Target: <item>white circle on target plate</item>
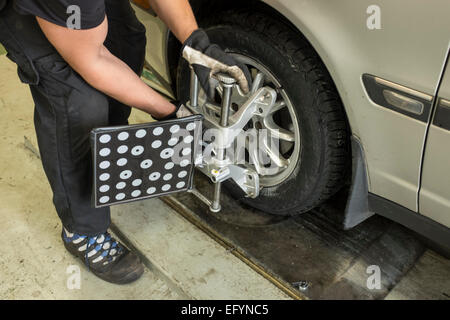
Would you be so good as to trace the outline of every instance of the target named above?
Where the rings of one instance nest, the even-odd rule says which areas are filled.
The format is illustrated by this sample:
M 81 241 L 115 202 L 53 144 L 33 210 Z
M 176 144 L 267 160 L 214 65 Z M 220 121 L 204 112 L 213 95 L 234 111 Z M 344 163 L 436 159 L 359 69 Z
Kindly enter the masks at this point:
M 182 151 L 182 155 L 185 156 L 189 155 L 191 153 L 191 149 L 189 148 L 184 148 Z
M 129 170 L 125 170 L 120 173 L 120 178 L 125 180 L 126 179 L 130 178 L 132 174 L 133 173 Z
M 187 171 L 182 171 L 180 172 L 179 172 L 178 176 L 179 178 L 183 178 L 187 176 Z
M 189 165 L 190 161 L 186 159 L 185 159 L 181 161 L 180 164 L 181 167 L 187 167 L 185 166 Z
M 145 137 L 147 133 L 146 130 L 142 129 L 139 130 L 135 133 L 137 134 L 135 134 L 137 138 L 141 138 Z
M 104 196 L 100 198 L 99 201 L 101 203 L 106 203 L 108 202 L 110 198 L 108 196 Z
M 117 150 L 117 151 L 119 154 L 123 154 L 127 152 L 128 151 L 128 147 L 125 145 L 121 145 L 123 146 L 119 146 Z
M 152 144 L 152 146 L 151 144 L 152 148 L 156 149 L 160 147 L 162 144 L 163 143 L 159 140 L 155 140 Z
M 193 140 L 193 136 L 189 135 L 190 136 L 186 136 L 184 139 L 184 142 L 187 143 L 191 143 Z
M 124 199 L 125 198 L 125 194 L 124 193 L 120 193 L 118 194 L 117 194 L 115 198 L 117 199 L 115 200 L 119 200 L 119 201 Z
M 170 184 L 166 184 L 161 188 L 163 192 L 164 191 L 168 191 L 171 187 L 171 185 Z
M 105 193 L 103 192 L 108 192 L 110 188 L 109 185 L 102 185 L 99 189 L 99 191 Z
M 151 187 L 149 188 L 148 188 L 146 192 L 148 193 L 146 194 L 152 194 L 156 192 L 156 188 L 155 187 Z
M 160 157 L 163 159 L 167 159 L 171 157 L 174 154 L 174 150 L 171 148 L 167 148 L 161 151 L 163 152 L 160 153 Z
M 101 149 L 99 153 L 100 155 L 101 156 L 105 157 L 109 155 L 111 152 L 109 148 L 104 148 L 102 149 Z
M 120 166 L 125 166 L 127 163 L 128 162 L 126 158 L 121 158 L 117 160 L 117 165 Z
M 169 173 L 167 175 L 166 173 L 163 177 L 163 180 L 167 181 L 171 179 L 172 179 L 173 175 Z
M 101 169 L 105 169 L 109 168 L 110 164 L 110 162 L 108 161 L 104 161 L 100 163 L 99 166 Z
M 169 162 L 165 164 L 164 168 L 167 170 L 169 170 L 173 168 L 174 167 L 174 163 L 173 162 Z
M 151 161 L 153 160 L 147 159 L 145 160 L 143 160 L 140 165 L 141 168 L 143 169 L 147 169 L 151 167 L 153 162 Z
M 142 184 L 142 180 L 140 179 L 135 179 L 132 183 L 132 185 L 136 187 L 141 185 Z
M 106 181 L 110 178 L 110 174 L 106 173 L 104 173 L 100 175 L 99 178 L 101 181 Z
M 99 140 L 102 144 L 103 143 L 107 143 L 111 140 L 111 136 L 107 134 L 103 135 L 99 138 Z
M 172 127 L 171 125 L 170 131 L 171 133 L 175 133 L 179 131 L 180 130 L 180 126 L 178 125 L 173 125 Z
M 132 197 L 137 197 L 141 195 L 141 191 L 140 190 L 136 190 L 131 193 Z
M 173 146 L 177 144 L 179 140 L 179 139 L 174 137 L 172 138 L 168 141 L 168 145 L 171 146 Z
M 142 146 L 137 146 L 133 147 L 131 151 L 132 155 L 137 156 L 141 155 L 143 153 L 144 149 L 144 147 Z
M 179 189 L 184 187 L 185 186 L 185 182 L 182 181 L 182 182 L 177 183 L 176 187 Z
M 120 134 L 119 132 L 118 138 L 120 141 L 124 141 L 128 139 L 129 135 L 127 132 L 121 132 Z
M 189 123 L 186 127 L 187 130 L 190 131 L 194 130 L 196 126 L 196 124 L 194 123 Z
M 154 172 L 149 175 L 149 180 L 151 181 L 155 181 L 159 179 L 161 175 L 159 172 Z
M 126 187 L 126 183 L 124 182 L 120 182 L 116 184 L 116 188 L 119 190 L 124 189 Z
M 163 129 L 162 127 L 158 127 L 153 130 L 153 135 L 158 136 L 162 134 L 163 133 Z

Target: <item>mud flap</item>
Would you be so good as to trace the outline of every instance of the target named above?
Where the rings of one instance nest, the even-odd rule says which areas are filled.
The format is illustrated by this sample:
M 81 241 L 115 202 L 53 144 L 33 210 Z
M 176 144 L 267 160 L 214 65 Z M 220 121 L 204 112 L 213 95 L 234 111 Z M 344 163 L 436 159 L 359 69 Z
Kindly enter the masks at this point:
M 99 128 L 92 130 L 90 138 L 92 150 L 93 166 L 93 186 L 92 205 L 97 208 L 162 196 L 173 193 L 187 191 L 192 188 L 195 158 L 200 149 L 202 115 L 194 115 L 185 118 L 127 126 Z

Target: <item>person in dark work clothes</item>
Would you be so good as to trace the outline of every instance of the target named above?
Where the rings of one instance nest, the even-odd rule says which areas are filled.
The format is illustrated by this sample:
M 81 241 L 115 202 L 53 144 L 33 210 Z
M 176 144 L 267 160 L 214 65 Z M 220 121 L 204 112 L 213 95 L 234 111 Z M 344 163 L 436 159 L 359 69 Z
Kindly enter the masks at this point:
M 145 84 L 140 78 L 144 63 L 146 40 L 144 26 L 138 21 L 128 0 L 0 0 L 0 42 L 8 52 L 8 57 L 18 65 L 18 74 L 22 82 L 29 85 L 35 105 L 34 120 L 43 166 L 53 192 L 53 201 L 62 225 L 62 239 L 67 250 L 82 260 L 94 274 L 107 281 L 120 284 L 132 282 L 140 277 L 144 269 L 138 257 L 109 235 L 110 213 L 109 208 L 94 209 L 91 205 L 92 175 L 89 134 L 93 128 L 106 126 L 127 125 L 132 106 L 147 112 L 158 120 L 175 118 L 179 106 L 169 102 Z M 193 65 L 203 87 L 208 90 L 210 75 L 212 71 L 211 61 L 217 61 L 239 70 L 244 79 L 240 79 L 241 88 L 248 90 L 249 73 L 247 68 L 236 61 L 217 46 L 211 45 L 205 32 L 198 27 L 188 0 L 148 0 L 153 9 L 182 43 L 200 54 L 200 59 L 206 56 L 215 60 L 203 59 L 209 63 Z M 75 26 L 72 18 L 74 4 L 79 10 L 79 25 Z

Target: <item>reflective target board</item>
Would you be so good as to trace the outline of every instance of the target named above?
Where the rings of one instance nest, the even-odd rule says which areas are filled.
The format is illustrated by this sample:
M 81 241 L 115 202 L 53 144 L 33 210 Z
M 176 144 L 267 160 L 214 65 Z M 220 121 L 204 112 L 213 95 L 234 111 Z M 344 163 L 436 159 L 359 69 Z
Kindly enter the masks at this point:
M 116 127 L 110 127 L 94 129 L 91 133 L 91 141 L 93 157 L 94 178 L 93 187 L 93 206 L 97 208 L 107 206 L 150 198 L 188 190 L 192 187 L 192 179 L 194 168 L 194 159 L 201 134 L 202 115 L 196 115 L 185 118 L 144 124 Z

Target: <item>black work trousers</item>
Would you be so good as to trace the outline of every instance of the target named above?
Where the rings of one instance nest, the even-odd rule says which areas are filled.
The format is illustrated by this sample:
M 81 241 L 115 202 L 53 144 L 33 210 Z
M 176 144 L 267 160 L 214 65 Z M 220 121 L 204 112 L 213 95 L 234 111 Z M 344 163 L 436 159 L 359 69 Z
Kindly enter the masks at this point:
M 29 85 L 35 105 L 34 121 L 43 167 L 53 192 L 53 202 L 64 227 L 71 232 L 92 236 L 102 233 L 110 226 L 110 213 L 109 208 L 94 209 L 91 205 L 92 181 L 92 165 L 89 138 L 90 131 L 94 128 L 112 125 L 127 125 L 131 109 L 98 91 L 83 80 L 62 58 L 45 37 L 39 27 L 34 16 L 19 15 L 14 9 L 12 0 L 8 0 L 6 5 L 0 13 L 0 41 L 8 52 L 8 57 L 18 65 L 18 74 L 22 82 Z M 146 37 L 145 28 L 138 20 L 128 0 L 105 0 L 109 28 L 105 46 L 116 56 L 126 63 L 138 74 L 142 72 L 145 56 Z

